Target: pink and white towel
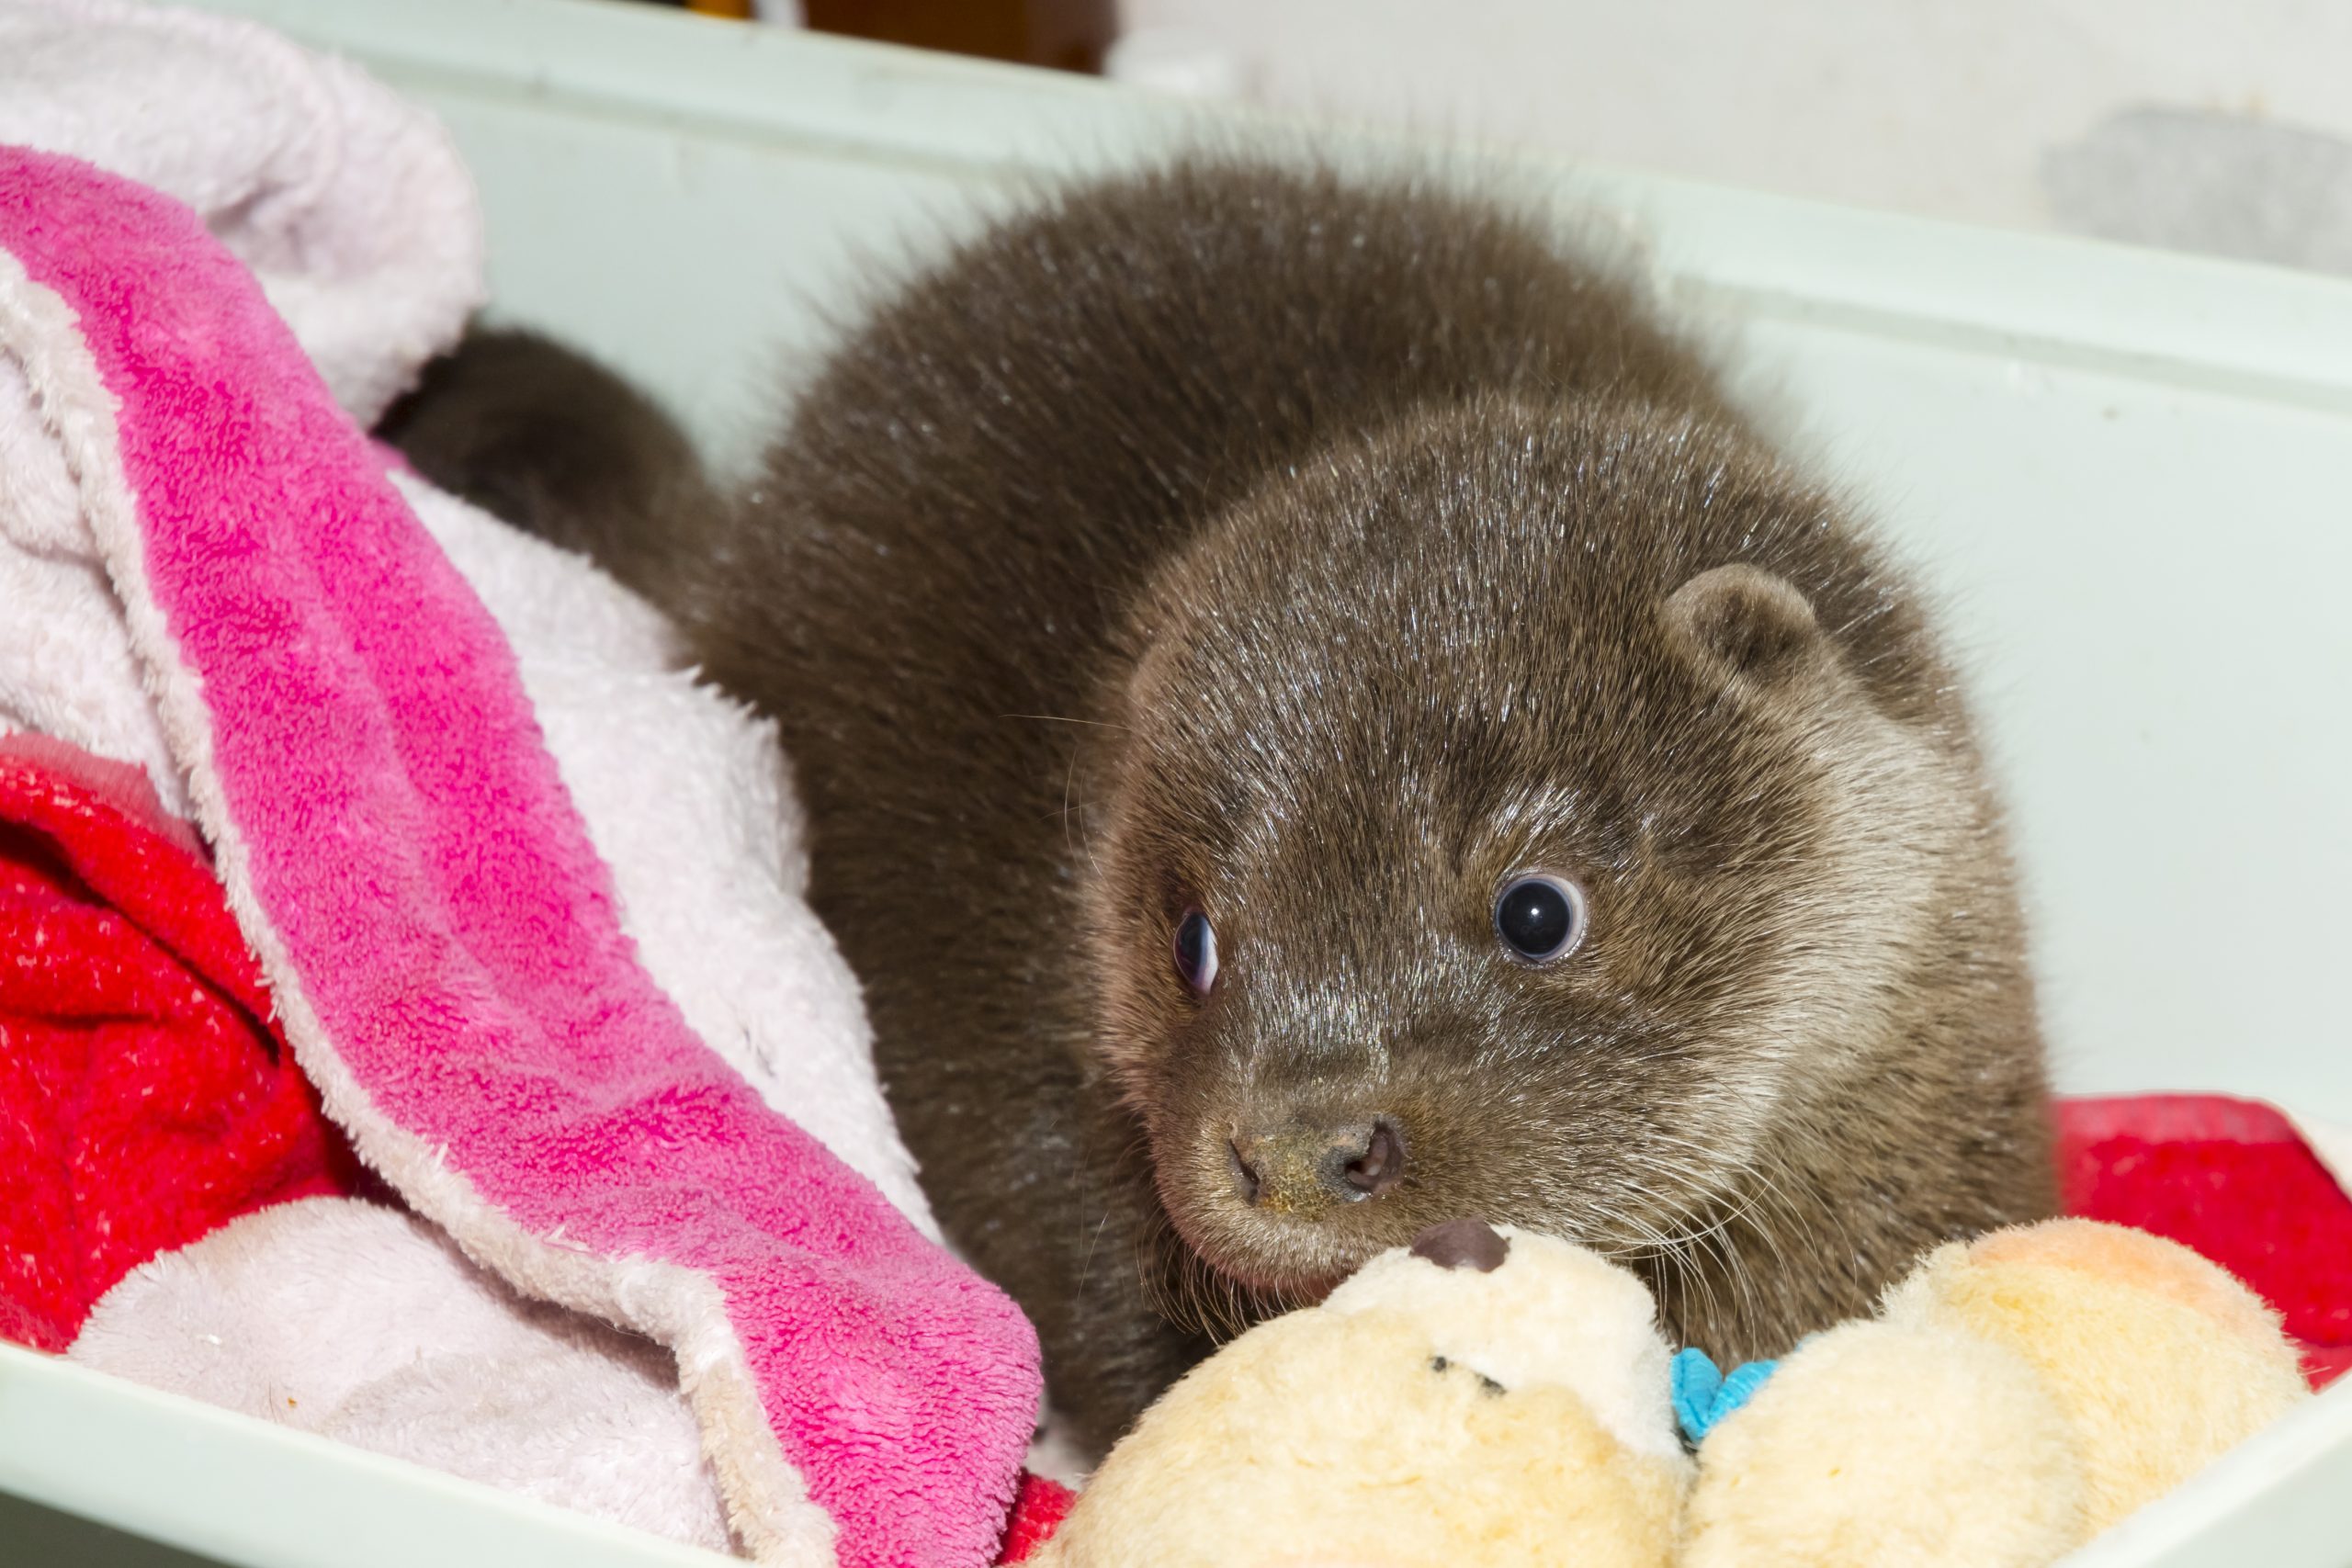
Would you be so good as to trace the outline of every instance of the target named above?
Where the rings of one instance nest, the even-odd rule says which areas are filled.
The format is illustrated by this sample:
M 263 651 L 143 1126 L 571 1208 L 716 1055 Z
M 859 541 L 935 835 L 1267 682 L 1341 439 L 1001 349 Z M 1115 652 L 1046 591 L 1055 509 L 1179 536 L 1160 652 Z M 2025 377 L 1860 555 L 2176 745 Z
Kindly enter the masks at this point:
M 794 1562 L 985 1564 L 996 1551 L 1038 1404 L 1035 1337 L 1012 1305 L 937 1247 L 874 1085 L 853 987 L 797 897 L 799 870 L 771 742 L 741 715 L 661 669 L 660 623 L 593 574 L 413 484 L 395 484 L 357 425 L 458 326 L 479 285 L 467 192 L 435 137 L 401 139 L 418 118 L 323 68 L 309 111 L 247 140 L 217 138 L 247 174 L 186 187 L 206 212 L 69 157 L 16 147 L 0 152 L 0 728 L 36 728 L 146 769 L 164 801 L 194 818 L 270 987 L 277 1025 L 357 1152 L 430 1226 L 511 1290 L 643 1337 L 671 1353 L 733 1543 L 759 1558 Z M 0 3 L 0 79 L 40 28 L 51 99 L 103 107 L 31 139 L 106 138 L 153 113 L 130 96 L 84 101 L 61 85 L 81 61 L 119 61 L 142 16 L 108 4 Z M 156 1309 L 153 1265 L 98 1304 L 87 1359 L 128 1367 L 194 1307 L 185 1292 Z M 322 193 L 336 182 L 390 181 L 405 222 L 451 208 L 424 187 L 458 177 L 454 249 L 431 265 L 362 239 L 386 210 Z M 401 1450 L 439 1418 L 416 1378 L 338 1403 L 346 1436 Z M 253 1215 L 215 1236 L 219 1281 L 266 1251 L 259 1222 L 320 1247 L 365 1247 L 375 1220 L 318 1221 Z M 517 1368 L 583 1350 L 666 1398 L 638 1350 L 508 1304 L 541 1338 L 504 1344 Z M 323 303 L 373 265 L 413 281 L 436 265 L 466 275 L 439 289 L 406 287 L 368 365 L 365 283 Z M 342 170 L 254 152 L 332 123 Z M 302 58 L 222 23 L 210 59 Z M 688 1538 L 711 1538 L 686 1489 L 645 1508 Z M 248 221 L 273 235 L 241 260 L 215 236 Z M 494 616 L 468 580 L 516 585 Z M 191 177 L 121 153 L 136 175 Z M 497 1337 L 451 1329 L 474 1354 Z

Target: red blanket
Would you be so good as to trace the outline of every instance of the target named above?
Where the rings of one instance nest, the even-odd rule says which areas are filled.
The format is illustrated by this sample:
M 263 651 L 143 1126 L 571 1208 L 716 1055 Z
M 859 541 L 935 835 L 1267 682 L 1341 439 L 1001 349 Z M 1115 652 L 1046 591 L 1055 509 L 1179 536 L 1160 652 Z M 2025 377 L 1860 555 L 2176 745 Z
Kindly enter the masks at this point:
M 286 1199 L 353 1190 L 359 1172 L 271 1029 L 261 978 L 200 846 L 187 826 L 164 813 L 142 773 L 51 740 L 0 737 L 0 1337 L 54 1351 L 71 1344 L 92 1303 L 133 1267 L 249 1211 Z
M 2060 1110 L 2063 1195 L 2069 1213 L 2142 1228 L 2188 1246 L 2233 1273 L 2281 1313 L 2287 1331 L 2303 1347 L 2305 1371 L 2316 1388 L 2352 1369 L 2352 1201 L 2282 1113 L 2265 1104 L 2218 1097 L 2180 1095 L 2065 1100 Z

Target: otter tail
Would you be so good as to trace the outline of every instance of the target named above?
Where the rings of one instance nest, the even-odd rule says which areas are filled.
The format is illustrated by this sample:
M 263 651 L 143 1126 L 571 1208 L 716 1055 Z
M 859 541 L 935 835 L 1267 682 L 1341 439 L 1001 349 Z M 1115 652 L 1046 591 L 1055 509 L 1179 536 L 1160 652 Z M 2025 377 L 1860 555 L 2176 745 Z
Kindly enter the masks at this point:
M 693 443 L 673 418 L 643 392 L 584 355 L 531 331 L 475 329 L 452 354 L 428 367 L 418 387 L 388 412 L 378 430 L 428 481 L 539 537 L 587 556 L 623 582 L 666 607 L 670 576 L 719 502 Z

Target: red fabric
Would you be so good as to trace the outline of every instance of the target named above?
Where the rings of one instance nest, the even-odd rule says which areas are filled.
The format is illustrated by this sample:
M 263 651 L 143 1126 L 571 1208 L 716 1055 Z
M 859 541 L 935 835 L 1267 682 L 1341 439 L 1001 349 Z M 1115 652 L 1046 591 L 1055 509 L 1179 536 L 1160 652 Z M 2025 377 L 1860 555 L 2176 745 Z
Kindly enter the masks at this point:
M 2064 1199 L 2070 1213 L 2141 1228 L 2186 1245 L 2230 1271 L 2281 1313 L 2287 1331 L 2304 1348 L 2304 1369 L 2316 1388 L 2352 1370 L 2352 1200 L 2281 1114 L 2267 1105 L 2213 1096 L 2149 1096 L 2062 1101 L 2059 1143 Z
M 201 847 L 187 826 L 164 813 L 141 773 L 39 737 L 0 738 L 0 1337 L 55 1351 L 70 1344 L 93 1302 L 130 1269 L 159 1253 L 187 1244 L 236 1215 L 281 1200 L 356 1190 L 360 1172 L 268 1025 L 268 996 Z
M 1013 1564 L 1026 1560 L 1049 1539 L 1072 1507 L 1077 1496 L 1069 1487 L 1026 1471 L 1022 1476 L 1002 1551 L 998 1559 L 999 1564 Z

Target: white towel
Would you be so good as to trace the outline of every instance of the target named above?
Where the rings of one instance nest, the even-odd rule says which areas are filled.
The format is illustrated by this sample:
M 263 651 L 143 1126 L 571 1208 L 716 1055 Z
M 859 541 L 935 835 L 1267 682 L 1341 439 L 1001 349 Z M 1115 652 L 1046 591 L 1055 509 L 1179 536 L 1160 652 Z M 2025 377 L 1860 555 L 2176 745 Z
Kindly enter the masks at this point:
M 451 345 L 483 297 L 483 226 L 470 178 L 439 123 L 347 62 L 311 53 L 253 22 L 108 0 L 0 0 L 0 141 L 71 154 L 172 195 L 199 212 L 212 233 L 252 269 L 343 407 L 370 425 L 429 358 Z
M 213 233 L 252 268 L 343 407 L 368 425 L 431 357 L 453 344 L 483 297 L 483 225 L 473 185 L 447 136 L 434 119 L 345 62 L 311 54 L 252 22 L 106 0 L 0 0 L 0 141 L 73 155 L 172 195 L 199 212 Z M 145 768 L 167 808 L 187 816 L 186 795 L 137 676 L 119 614 L 96 565 L 62 458 L 38 420 L 0 412 L 0 513 L 15 548 L 0 555 L 0 730 L 35 730 Z M 0 412 L 28 408 L 22 376 L 0 360 Z
M 314 1432 L 720 1551 L 730 1544 L 719 1497 L 668 1351 L 650 1342 L 515 1296 L 423 1222 L 369 1202 L 324 1197 L 266 1208 L 133 1270 L 97 1303 L 68 1355 L 91 1367 L 300 1430 Z
M 325 1201 L 260 1212 L 133 1272 L 101 1302 L 74 1355 L 124 1374 L 697 1542 L 724 1545 L 727 1532 L 666 1351 L 509 1293 L 414 1221 L 365 1205 Z M 856 984 L 805 901 L 800 821 L 771 728 L 674 667 L 662 617 L 592 567 L 413 480 L 401 480 L 410 502 L 504 629 L 561 776 L 614 874 L 628 934 L 695 1031 L 766 1099 L 864 1175 L 927 1233 L 937 1233 L 878 1087 Z M 0 0 L 0 140 L 75 154 L 186 200 L 254 272 L 345 410 L 365 424 L 458 334 L 482 294 L 481 225 L 472 186 L 438 126 L 349 65 L 315 57 L 252 25 L 98 0 Z M 44 733 L 146 771 L 168 807 L 187 816 L 187 787 L 171 759 L 65 462 L 70 448 L 12 359 L 0 352 L 0 726 Z

